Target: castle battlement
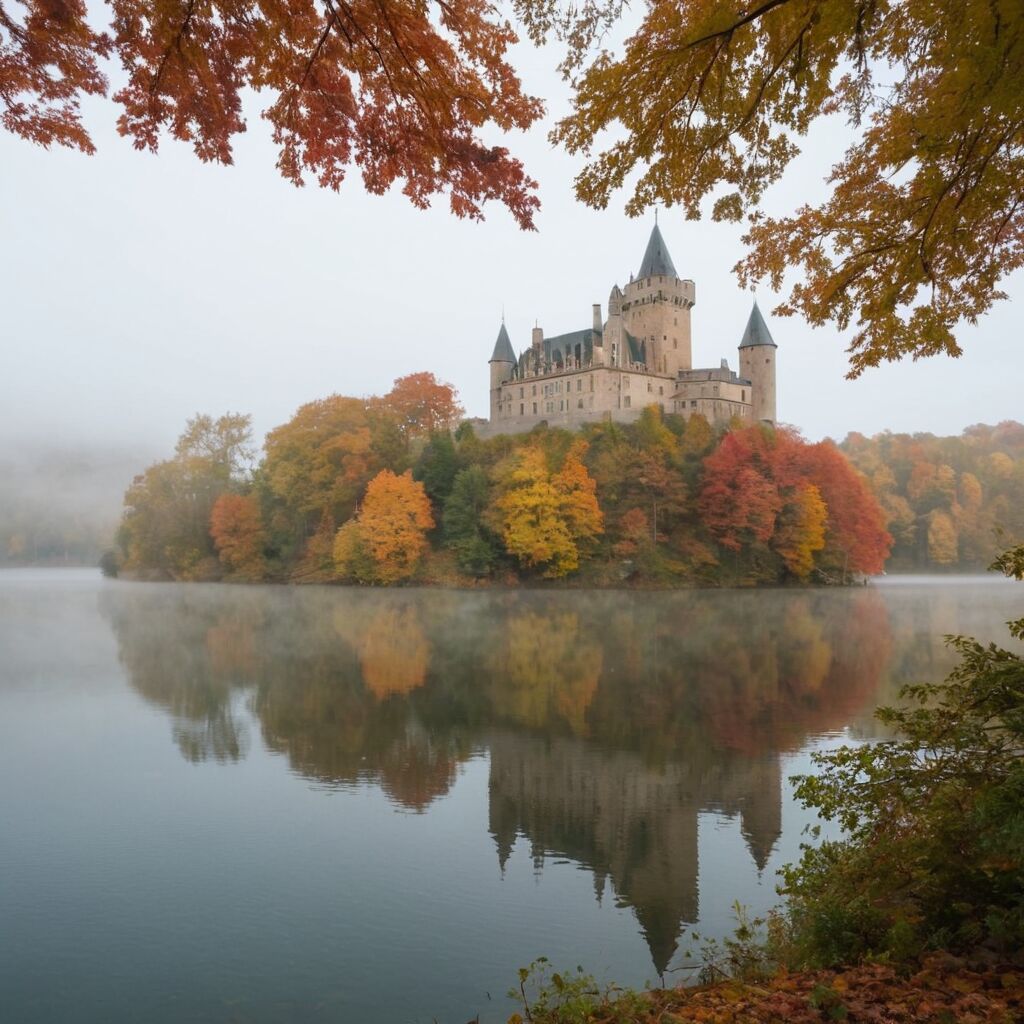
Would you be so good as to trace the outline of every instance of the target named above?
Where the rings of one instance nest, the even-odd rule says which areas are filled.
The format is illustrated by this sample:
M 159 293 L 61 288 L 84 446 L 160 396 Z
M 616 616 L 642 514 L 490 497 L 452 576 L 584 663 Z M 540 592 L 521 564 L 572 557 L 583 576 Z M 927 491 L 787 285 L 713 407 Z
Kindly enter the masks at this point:
M 547 338 L 539 326 L 533 329 L 530 344 L 517 355 L 503 321 L 490 360 L 490 418 L 485 430 L 489 434 L 526 432 L 541 422 L 571 429 L 586 423 L 604 420 L 627 422 L 637 419 L 645 406 L 656 404 L 665 412 L 688 416 L 699 414 L 715 424 L 734 420 L 775 422 L 775 344 L 755 301 L 739 345 L 739 372 L 731 370 L 724 358 L 718 368 L 692 368 L 691 311 L 696 302 L 695 282 L 679 277 L 658 226 L 654 226 L 639 269 L 622 290 L 614 284 L 609 295 L 607 320 L 602 320 L 601 304 L 593 304 L 591 327 Z

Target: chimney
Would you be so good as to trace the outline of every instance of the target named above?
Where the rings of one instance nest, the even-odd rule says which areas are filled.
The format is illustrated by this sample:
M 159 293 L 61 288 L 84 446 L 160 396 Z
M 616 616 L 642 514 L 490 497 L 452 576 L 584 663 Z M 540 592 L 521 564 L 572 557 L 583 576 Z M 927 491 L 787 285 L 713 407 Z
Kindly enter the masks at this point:
M 599 334 L 603 329 L 603 325 L 601 313 L 601 305 L 598 303 L 593 305 L 593 330 Z
M 543 328 L 535 327 L 532 331 L 532 346 L 535 351 L 539 351 L 542 347 L 543 339 Z

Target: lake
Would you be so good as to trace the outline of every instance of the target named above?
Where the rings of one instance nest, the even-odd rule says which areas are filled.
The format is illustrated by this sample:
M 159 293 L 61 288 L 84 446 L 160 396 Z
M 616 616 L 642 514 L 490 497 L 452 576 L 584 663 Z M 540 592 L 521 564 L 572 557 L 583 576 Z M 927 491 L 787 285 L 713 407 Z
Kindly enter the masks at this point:
M 503 1021 L 514 1008 L 505 995 L 519 968 L 538 956 L 632 986 L 681 979 L 691 929 L 710 936 L 729 932 L 735 899 L 759 913 L 775 902 L 776 870 L 796 856 L 808 815 L 792 801 L 790 775 L 808 769 L 815 748 L 878 736 L 871 712 L 908 681 L 941 679 L 953 663 L 941 635 L 960 631 L 1005 644 L 1005 621 L 1022 613 L 1024 589 L 993 577 L 892 577 L 854 589 L 668 592 L 357 590 L 347 588 L 147 584 L 107 581 L 88 570 L 0 571 L 0 1017 L 13 1022 L 430 1022 Z

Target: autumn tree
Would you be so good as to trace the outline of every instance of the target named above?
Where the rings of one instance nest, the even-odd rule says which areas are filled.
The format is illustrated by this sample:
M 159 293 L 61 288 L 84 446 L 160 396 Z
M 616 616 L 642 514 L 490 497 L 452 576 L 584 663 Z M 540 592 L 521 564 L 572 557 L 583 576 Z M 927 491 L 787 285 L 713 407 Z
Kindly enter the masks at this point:
M 248 477 L 247 466 L 251 456 L 251 429 L 249 416 L 229 414 L 216 419 L 201 414 L 189 420 L 176 446 L 175 457 L 153 465 L 136 477 L 126 492 L 118 539 L 126 570 L 185 578 L 203 578 L 217 573 L 218 563 L 209 530 L 212 510 L 220 495 L 241 489 Z
M 355 518 L 338 530 L 334 551 L 337 568 L 342 574 L 361 582 L 394 583 L 407 579 L 414 574 L 428 547 L 426 532 L 434 526 L 429 500 L 422 485 L 413 480 L 410 470 L 398 476 L 389 470 L 383 470 L 370 481 L 360 509 Z
M 239 578 L 258 579 L 265 573 L 264 549 L 266 542 L 266 534 L 263 526 L 262 515 L 258 500 L 254 495 L 224 493 L 218 497 L 211 510 L 210 523 L 210 533 L 222 563 Z
M 742 283 L 767 278 L 778 291 L 786 276 L 795 282 L 777 313 L 800 315 L 812 324 L 856 328 L 849 348 L 851 377 L 884 360 L 961 352 L 953 332 L 959 323 L 975 323 L 1002 294 L 999 283 L 1024 263 L 1024 208 L 1018 189 L 1024 170 L 1024 47 L 1018 0 L 757 0 L 651 0 L 636 33 L 617 51 L 600 48 L 587 67 L 591 48 L 627 6 L 620 0 L 597 0 L 565 7 L 556 0 L 514 0 L 535 42 L 555 31 L 569 42 L 564 69 L 575 85 L 574 108 L 551 133 L 554 143 L 592 159 L 575 180 L 577 197 L 594 208 L 605 208 L 618 188 L 633 188 L 625 210 L 634 217 L 655 203 L 681 207 L 693 219 L 709 207 L 715 221 L 748 221 L 747 254 L 737 266 Z M 855 133 L 847 152 L 834 154 L 827 198 L 780 217 L 766 216 L 761 199 L 801 149 L 801 139 L 820 118 L 843 114 Z
M 246 130 L 242 98 L 245 89 L 267 100 L 261 116 L 269 122 L 282 176 L 299 186 L 309 177 L 337 191 L 353 163 L 359 166 L 368 192 L 382 194 L 398 181 L 413 205 L 425 208 L 436 194 L 447 193 L 453 214 L 480 219 L 487 200 L 502 201 L 522 228 L 530 228 L 538 203 L 533 182 L 504 146 L 485 143 L 484 136 L 528 127 L 542 115 L 541 101 L 525 94 L 506 54 L 518 37 L 498 10 L 478 0 L 431 4 L 402 0 L 341 0 L 323 5 L 304 0 L 283 7 L 243 0 L 111 0 L 88 11 L 82 1 L 23 0 L 21 7 L 0 8 L 0 121 L 6 129 L 44 146 L 63 145 L 91 153 L 94 148 L 79 113 L 83 96 L 107 96 L 109 85 L 99 62 L 115 57 L 125 80 L 112 98 L 121 108 L 117 129 L 139 149 L 157 151 L 163 132 L 192 146 L 200 160 L 231 164 L 234 136 Z
M 586 442 L 577 441 L 560 469 L 552 473 L 548 466 L 544 451 L 537 445 L 528 445 L 517 450 L 497 472 L 497 496 L 488 513 L 488 522 L 502 538 L 506 551 L 527 568 L 538 569 L 547 577 L 560 577 L 578 568 L 581 550 L 602 532 L 603 517 L 595 495 L 596 486 L 582 462 Z
M 410 440 L 453 428 L 464 410 L 458 402 L 454 386 L 437 380 L 434 374 L 429 372 L 419 372 L 396 379 L 392 389 L 382 400 L 385 406 L 395 415 L 399 428 L 406 439 Z

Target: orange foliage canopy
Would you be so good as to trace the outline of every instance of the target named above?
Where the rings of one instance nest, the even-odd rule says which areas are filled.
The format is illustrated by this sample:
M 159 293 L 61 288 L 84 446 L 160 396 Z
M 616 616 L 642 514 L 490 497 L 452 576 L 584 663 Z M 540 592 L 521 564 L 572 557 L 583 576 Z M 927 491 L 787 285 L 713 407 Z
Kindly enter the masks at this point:
M 391 391 L 383 400 L 384 406 L 397 417 L 401 431 L 406 438 L 413 438 L 452 428 L 464 411 L 457 398 L 455 388 L 450 384 L 438 381 L 434 374 L 429 372 L 418 372 L 396 379 Z
M 755 427 L 729 432 L 718 447 L 704 462 L 703 485 L 698 500 L 698 510 L 707 528 L 722 546 L 736 551 L 751 544 L 769 545 L 782 558 L 791 573 L 805 579 L 814 566 L 867 573 L 881 572 L 893 540 L 885 530 L 883 512 L 864 479 L 831 441 L 809 445 L 794 432 Z
M 381 195 L 397 180 L 415 206 L 427 207 L 432 196 L 446 191 L 454 214 L 479 219 L 484 201 L 501 200 L 522 227 L 530 228 L 538 204 L 534 183 L 504 147 L 484 144 L 481 131 L 526 129 L 543 114 L 541 101 L 525 94 L 505 54 L 517 35 L 487 0 L 438 0 L 435 5 L 409 0 L 297 0 L 283 5 L 264 0 L 107 0 L 112 16 L 110 35 L 90 29 L 82 0 L 21 0 L 26 12 L 19 20 L 0 3 L 0 109 L 4 128 L 43 145 L 60 144 L 90 152 L 94 149 L 78 113 L 81 95 L 105 95 L 108 87 L 97 60 L 116 52 L 128 81 L 113 97 L 123 108 L 117 128 L 140 149 L 157 150 L 161 132 L 191 143 L 201 160 L 232 163 L 232 137 L 245 129 L 241 90 L 254 89 L 271 100 L 262 115 L 271 123 L 282 176 L 300 186 L 309 173 L 323 186 L 338 190 L 352 162 L 360 165 L 367 190 Z
M 334 549 L 335 562 L 341 572 L 365 582 L 392 583 L 409 578 L 415 571 L 428 547 L 426 532 L 434 526 L 430 501 L 421 483 L 414 481 L 409 470 L 399 476 L 388 470 L 383 470 L 369 482 L 361 511 L 338 531 Z
M 255 579 L 261 576 L 265 568 L 263 551 L 266 541 L 259 504 L 255 496 L 224 493 L 218 497 L 211 510 L 210 533 L 223 564 L 238 574 Z

